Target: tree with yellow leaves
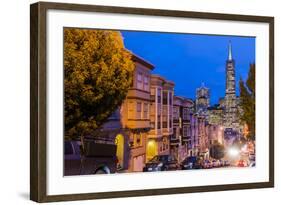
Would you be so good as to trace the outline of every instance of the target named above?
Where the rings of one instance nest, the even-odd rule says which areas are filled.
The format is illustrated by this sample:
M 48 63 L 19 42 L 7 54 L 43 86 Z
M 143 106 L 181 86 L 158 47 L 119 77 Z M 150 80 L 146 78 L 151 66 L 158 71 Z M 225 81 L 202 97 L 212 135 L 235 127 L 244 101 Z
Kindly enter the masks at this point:
M 105 122 L 110 115 L 120 106 L 125 97 L 132 82 L 132 73 L 134 69 L 134 64 L 131 59 L 131 55 L 124 47 L 123 40 L 120 32 L 115 31 L 65 28 L 64 31 L 64 112 L 65 136 L 73 138 L 90 134 Z

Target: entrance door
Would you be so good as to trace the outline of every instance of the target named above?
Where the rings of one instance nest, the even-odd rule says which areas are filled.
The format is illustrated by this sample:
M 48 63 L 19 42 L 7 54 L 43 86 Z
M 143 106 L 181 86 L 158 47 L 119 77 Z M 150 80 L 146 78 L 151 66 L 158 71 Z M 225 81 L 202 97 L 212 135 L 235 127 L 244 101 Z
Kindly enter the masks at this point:
M 117 146 L 116 157 L 117 155 L 118 162 L 122 169 L 124 165 L 124 136 L 122 134 L 118 134 L 115 139 L 115 143 Z
M 140 156 L 134 157 L 133 160 L 133 171 L 135 172 L 139 172 L 143 171 L 144 157 L 144 155 L 142 155 Z
M 156 143 L 154 139 L 150 139 L 147 143 L 146 154 L 146 161 L 148 161 L 154 157 L 156 155 L 157 155 L 158 152 L 157 151 L 158 148 Z

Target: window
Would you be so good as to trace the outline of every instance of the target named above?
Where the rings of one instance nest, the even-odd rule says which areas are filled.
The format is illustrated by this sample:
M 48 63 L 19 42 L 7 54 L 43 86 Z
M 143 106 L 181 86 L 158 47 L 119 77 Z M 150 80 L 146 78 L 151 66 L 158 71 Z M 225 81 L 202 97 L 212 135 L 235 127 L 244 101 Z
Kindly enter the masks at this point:
M 161 117 L 162 116 L 158 115 L 157 120 L 157 129 L 161 129 Z
M 168 113 L 168 107 L 167 106 L 163 106 L 162 111 L 162 115 L 167 115 Z
M 173 118 L 174 120 L 178 120 L 179 118 L 179 107 L 175 106 L 173 108 Z
M 189 112 L 187 108 L 184 108 L 183 111 L 183 120 L 190 120 Z
M 150 125 L 151 129 L 155 129 L 155 116 L 153 115 L 151 115 L 150 120 Z
M 141 112 L 141 102 L 137 102 L 137 112 Z
M 187 128 L 187 136 L 191 137 L 189 136 L 191 136 L 191 127 L 189 125 Z
M 167 100 L 168 96 L 168 93 L 165 91 L 163 91 L 163 105 L 167 105 L 168 101 L 167 102 L 168 98 Z
M 137 76 L 137 88 L 139 89 L 143 89 L 143 84 L 142 77 L 142 73 L 138 73 Z
M 150 103 L 150 113 L 149 111 L 150 115 L 155 115 L 155 104 L 154 103 Z
M 142 103 L 141 102 L 137 102 L 137 119 L 141 119 L 142 105 Z
M 150 90 L 150 98 L 154 103 L 155 101 L 155 89 L 153 88 L 151 89 Z
M 170 114 L 169 119 L 169 128 L 173 127 L 172 126 L 172 116 Z
M 188 128 L 185 124 L 183 127 L 183 136 L 185 136 L 186 137 L 188 132 Z
M 162 127 L 164 128 L 167 128 L 167 116 L 166 117 L 164 114 L 163 119 L 162 125 L 163 123 Z
M 169 92 L 169 105 L 172 105 L 172 100 L 173 96 L 172 98 L 172 92 Z
M 178 129 L 174 127 L 173 130 L 173 136 L 175 139 L 178 135 Z
M 140 133 L 136 134 L 134 134 L 134 147 L 137 147 L 142 146 L 142 134 Z
M 161 90 L 159 87 L 157 90 L 157 101 L 160 105 L 161 103 Z
M 143 119 L 148 119 L 148 103 L 144 103 L 143 112 Z
M 134 102 L 133 101 L 129 101 L 128 104 L 128 119 L 133 119 L 134 117 Z
M 144 89 L 145 91 L 149 91 L 149 78 L 146 74 L 144 77 Z

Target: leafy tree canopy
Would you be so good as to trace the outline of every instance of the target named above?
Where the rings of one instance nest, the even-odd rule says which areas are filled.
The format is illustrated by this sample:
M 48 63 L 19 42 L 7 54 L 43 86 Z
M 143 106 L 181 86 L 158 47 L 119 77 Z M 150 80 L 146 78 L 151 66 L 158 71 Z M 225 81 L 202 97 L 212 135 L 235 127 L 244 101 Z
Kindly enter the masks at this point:
M 132 73 L 135 67 L 131 59 L 131 55 L 124 47 L 123 40 L 120 32 L 115 31 L 78 29 L 68 28 L 64 30 L 64 104 L 65 136 L 72 137 L 82 136 L 91 133 L 105 122 L 108 117 L 120 106 L 125 97 L 132 82 Z
M 225 153 L 225 149 L 223 145 L 216 141 L 212 146 L 211 144 L 210 151 L 210 156 L 215 159 L 220 159 L 224 157 Z
M 240 104 L 242 109 L 242 113 L 240 113 L 241 121 L 244 123 L 246 123 L 249 129 L 248 137 L 253 140 L 255 136 L 255 64 L 250 64 L 250 68 L 248 73 L 248 77 L 245 83 L 240 77 L 239 88 L 240 86 Z

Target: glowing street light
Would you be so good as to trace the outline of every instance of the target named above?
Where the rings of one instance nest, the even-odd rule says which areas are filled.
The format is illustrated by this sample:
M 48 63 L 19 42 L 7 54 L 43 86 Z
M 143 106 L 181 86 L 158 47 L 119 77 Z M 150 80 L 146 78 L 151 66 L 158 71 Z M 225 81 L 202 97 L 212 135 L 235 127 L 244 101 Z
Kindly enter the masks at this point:
M 237 157 L 239 154 L 239 150 L 236 148 L 230 148 L 228 151 L 229 156 L 233 157 Z

